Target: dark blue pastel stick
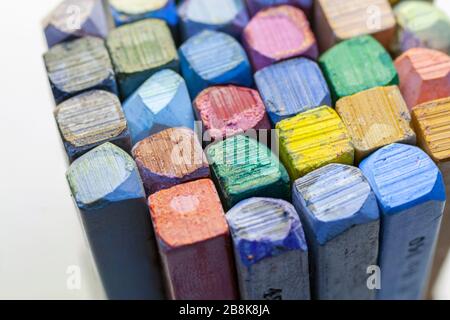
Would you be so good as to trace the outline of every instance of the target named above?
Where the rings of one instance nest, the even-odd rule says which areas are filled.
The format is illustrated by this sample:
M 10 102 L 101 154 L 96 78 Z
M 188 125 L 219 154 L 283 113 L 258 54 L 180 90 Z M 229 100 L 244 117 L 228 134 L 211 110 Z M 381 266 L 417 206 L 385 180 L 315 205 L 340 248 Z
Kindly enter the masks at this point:
M 317 63 L 306 58 L 296 58 L 269 66 L 259 71 L 255 75 L 255 81 L 258 89 L 264 102 L 271 121 L 275 124 L 284 119 L 294 116 L 299 113 L 324 105 L 331 106 L 331 95 L 325 79 Z
M 314 171 L 295 181 L 293 189 L 293 201 L 302 221 L 307 238 L 310 255 L 310 264 L 312 277 L 311 284 L 313 298 L 321 300 L 340 299 L 347 299 L 370 300 L 375 299 L 376 289 L 367 287 L 368 267 L 377 265 L 380 226 L 379 211 L 376 198 L 367 181 L 359 169 L 351 166 L 339 164 L 331 164 Z
M 378 293 L 378 299 L 419 299 L 423 297 L 431 262 L 434 254 L 435 246 L 446 199 L 444 182 L 440 171 L 429 156 L 417 147 L 400 144 L 391 144 L 379 150 L 364 160 L 359 166 L 371 185 L 377 197 L 381 213 L 381 235 L 379 263 L 381 270 L 381 289 Z
M 165 20 L 170 27 L 175 27 L 178 22 L 178 18 L 175 0 L 150 0 L 146 1 L 138 0 L 109 0 L 111 12 L 113 18 L 116 26 L 120 26 L 132 22 L 149 18 L 155 18 Z
M 80 211 L 81 217 L 100 276 L 107 295 L 109 299 L 163 299 L 164 295 L 160 265 L 144 189 L 135 161 L 125 151 L 110 143 L 106 143 L 85 154 L 74 162 L 67 171 L 67 178 L 75 201 Z
M 247 25 L 249 18 L 246 7 L 243 0 L 185 0 L 179 5 L 178 13 L 180 17 L 181 29 L 183 39 L 187 39 L 200 32 L 207 29 L 219 31 L 227 33 L 237 38 L 239 38 L 245 26 Z
M 185 79 L 189 89 L 192 100 L 204 89 L 210 86 L 224 84 L 232 84 L 250 87 L 253 83 L 251 68 L 246 54 L 239 42 L 229 35 L 221 32 L 205 30 L 189 39 L 180 47 L 179 52 L 182 73 Z
M 291 204 L 283 200 L 267 198 L 251 198 L 240 202 L 229 211 L 226 216 L 230 229 L 233 241 L 241 298 L 245 300 L 303 300 L 310 299 L 310 290 L 308 264 L 308 249 L 302 227 L 297 212 Z

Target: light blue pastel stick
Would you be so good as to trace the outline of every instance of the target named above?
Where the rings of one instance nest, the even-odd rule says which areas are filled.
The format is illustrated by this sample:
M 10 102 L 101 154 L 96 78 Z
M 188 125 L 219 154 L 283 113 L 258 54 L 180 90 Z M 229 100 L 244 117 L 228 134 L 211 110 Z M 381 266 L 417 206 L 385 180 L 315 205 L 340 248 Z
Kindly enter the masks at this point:
M 178 18 L 175 0 L 149 0 L 145 1 L 139 0 L 109 0 L 111 14 L 117 27 L 132 22 L 149 18 L 155 18 L 163 20 L 171 27 L 175 27 L 178 22 Z
M 179 52 L 182 73 L 188 86 L 192 100 L 204 89 L 210 86 L 224 84 L 234 84 L 248 87 L 252 86 L 253 82 L 251 67 L 246 54 L 244 50 L 237 40 L 227 34 L 220 32 L 205 30 L 189 39 L 180 47 Z
M 291 117 L 308 110 L 325 105 L 331 106 L 332 101 L 330 92 L 325 79 L 317 63 L 311 60 L 304 58 L 296 58 L 269 66 L 257 72 L 254 77 L 258 89 L 264 102 L 271 121 L 275 124 L 284 119 Z
M 80 211 L 81 217 L 105 291 L 109 299 L 164 299 L 164 294 L 160 266 L 143 185 L 135 162 L 127 153 L 118 147 L 108 142 L 96 148 L 77 159 L 70 167 L 67 172 L 67 178 L 75 201 Z
M 236 263 L 241 296 L 245 300 L 301 300 L 310 299 L 310 292 L 308 262 L 308 250 L 302 226 L 295 209 L 291 204 L 283 200 L 267 198 L 250 198 L 239 203 L 228 212 L 226 217 L 229 224 L 233 242 Z
M 249 19 L 246 7 L 243 0 L 185 0 L 180 5 L 178 9 L 178 13 L 180 17 L 180 25 L 183 39 L 187 39 L 200 32 L 207 29 L 225 32 L 237 38 L 239 38 Z
M 185 81 L 182 77 L 172 70 L 167 69 L 156 73 L 152 76 L 123 104 L 123 108 L 128 124 L 133 145 L 151 135 L 159 132 L 165 129 L 175 127 L 185 127 L 193 129 L 195 120 L 191 102 Z
M 314 171 L 294 182 L 293 191 L 293 203 L 299 214 L 307 237 L 312 278 L 311 282 L 313 298 L 321 300 L 340 299 L 355 299 L 370 300 L 375 298 L 376 291 L 366 285 L 369 275 L 367 271 L 370 266 L 376 266 L 378 254 L 380 219 L 376 198 L 367 181 L 359 169 L 351 166 L 336 164 L 331 164 Z
M 380 149 L 362 162 L 360 167 L 371 185 L 377 197 L 381 213 L 381 235 L 379 263 L 381 270 L 381 289 L 378 293 L 378 299 L 422 299 L 426 284 L 445 203 L 445 189 L 442 176 L 438 168 L 431 159 L 419 148 L 412 146 L 400 144 L 393 144 Z

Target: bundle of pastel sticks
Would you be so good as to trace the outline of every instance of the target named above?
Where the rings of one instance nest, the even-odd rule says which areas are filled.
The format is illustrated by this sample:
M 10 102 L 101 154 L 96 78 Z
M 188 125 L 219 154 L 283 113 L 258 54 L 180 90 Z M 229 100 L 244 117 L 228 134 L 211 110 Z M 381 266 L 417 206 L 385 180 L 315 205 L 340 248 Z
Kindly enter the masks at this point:
M 327 299 L 423 299 L 430 277 L 433 282 L 450 246 L 450 219 L 445 204 L 450 176 L 450 42 L 450 18 L 430 1 L 330 0 L 65 0 L 45 20 L 45 35 L 50 49 L 43 57 L 56 104 L 54 114 L 70 164 L 67 176 L 106 293 L 109 299 L 252 300 Z

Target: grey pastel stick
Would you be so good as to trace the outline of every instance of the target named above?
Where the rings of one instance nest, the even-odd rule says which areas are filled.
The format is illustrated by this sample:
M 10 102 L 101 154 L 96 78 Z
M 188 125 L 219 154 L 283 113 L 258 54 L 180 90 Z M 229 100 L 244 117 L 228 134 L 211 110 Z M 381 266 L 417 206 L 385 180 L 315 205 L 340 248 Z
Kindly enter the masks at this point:
M 109 299 L 164 299 L 159 261 L 144 190 L 135 162 L 125 151 L 108 142 L 96 148 L 79 158 L 72 164 L 67 173 L 67 178 L 77 205 L 80 210 L 81 216 L 94 258 L 107 295 Z
M 294 182 L 293 191 L 293 201 L 303 223 L 307 239 L 310 254 L 311 282 L 313 298 L 321 300 L 350 299 L 370 300 L 375 298 L 375 288 L 368 288 L 367 281 L 369 277 L 368 268 L 377 264 L 379 237 L 379 211 L 375 195 L 370 186 L 358 168 L 339 164 L 331 164 L 312 172 Z
M 267 198 L 250 198 L 239 203 L 230 210 L 226 216 L 232 234 L 241 298 L 247 300 L 305 300 L 310 299 L 310 292 L 308 262 L 308 251 L 302 226 L 297 213 L 291 204 L 283 200 Z

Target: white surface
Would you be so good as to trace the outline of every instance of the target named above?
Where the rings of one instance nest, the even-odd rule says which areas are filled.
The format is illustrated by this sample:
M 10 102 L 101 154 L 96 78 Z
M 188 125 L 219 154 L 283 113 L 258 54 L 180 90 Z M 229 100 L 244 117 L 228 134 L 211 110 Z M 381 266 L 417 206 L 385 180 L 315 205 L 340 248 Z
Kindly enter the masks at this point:
M 94 268 L 65 179 L 66 163 L 61 144 L 53 118 L 52 111 L 54 106 L 41 57 L 46 48 L 41 29 L 40 21 L 60 0 L 16 0 L 14 1 L 0 1 L 0 10 L 3 14 L 0 27 L 0 38 L 2 42 L 0 57 L 0 136 L 2 137 L 0 165 L 0 299 L 103 299 L 104 295 Z M 446 270 L 441 276 L 439 286 L 435 289 L 437 299 L 450 299 L 450 260 L 448 260 Z M 67 286 L 68 275 L 66 273 L 71 266 L 79 266 L 81 270 L 81 289 L 71 291 Z

